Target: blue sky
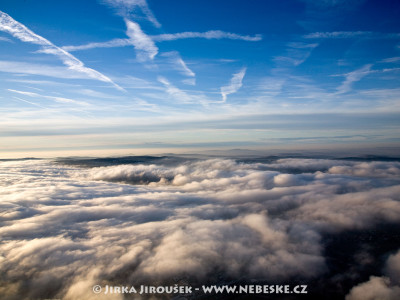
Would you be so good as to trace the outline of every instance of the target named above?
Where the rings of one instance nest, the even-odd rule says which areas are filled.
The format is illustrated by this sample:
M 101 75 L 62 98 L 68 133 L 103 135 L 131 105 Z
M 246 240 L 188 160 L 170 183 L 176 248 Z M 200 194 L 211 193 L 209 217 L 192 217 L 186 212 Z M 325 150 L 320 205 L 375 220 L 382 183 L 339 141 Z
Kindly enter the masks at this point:
M 62 1 L 2 0 L 0 4 L 0 144 L 2 157 L 27 156 L 132 154 L 199 151 L 214 149 L 279 149 L 330 148 L 346 146 L 371 147 L 398 146 L 400 121 L 400 5 L 398 1 L 357 1 L 335 0 L 313 1 L 160 1 L 130 0 Z

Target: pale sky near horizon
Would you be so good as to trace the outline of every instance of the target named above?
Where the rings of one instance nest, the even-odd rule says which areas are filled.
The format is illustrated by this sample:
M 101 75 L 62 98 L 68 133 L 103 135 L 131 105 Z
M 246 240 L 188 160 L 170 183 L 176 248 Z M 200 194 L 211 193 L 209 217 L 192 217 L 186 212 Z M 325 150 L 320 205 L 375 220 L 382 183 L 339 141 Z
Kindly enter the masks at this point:
M 301 0 L 275 1 L 202 1 L 113 0 L 63 1 L 1 0 L 0 8 L 0 158 L 23 156 L 77 155 L 132 154 L 196 151 L 215 149 L 241 149 L 359 147 L 399 146 L 400 123 L 400 5 L 398 1 Z

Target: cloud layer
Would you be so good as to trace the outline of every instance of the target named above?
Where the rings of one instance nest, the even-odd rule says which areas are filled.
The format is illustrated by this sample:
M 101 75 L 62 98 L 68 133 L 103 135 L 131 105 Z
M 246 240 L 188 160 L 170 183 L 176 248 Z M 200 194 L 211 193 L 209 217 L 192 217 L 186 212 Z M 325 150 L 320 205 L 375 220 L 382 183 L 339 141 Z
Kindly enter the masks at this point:
M 367 231 L 378 227 L 382 224 L 400 224 L 400 162 L 364 162 L 316 159 L 293 159 L 275 159 L 268 162 L 239 162 L 231 159 L 177 160 L 167 163 L 162 160 L 157 163 L 120 164 L 89 167 L 79 167 L 75 164 L 66 165 L 47 160 L 0 161 L 1 187 L 0 234 L 4 242 L 0 247 L 1 294 L 8 299 L 56 297 L 66 299 L 90 299 L 93 295 L 91 289 L 94 284 L 104 285 L 173 284 L 182 279 L 197 284 L 250 280 L 262 282 L 290 282 L 296 278 L 308 283 L 330 273 L 329 258 L 324 256 L 326 235 L 339 236 L 352 231 Z M 396 278 L 399 273 L 399 254 L 384 252 L 386 256 L 392 254 L 382 268 L 382 278 L 373 278 L 365 284 L 360 278 L 349 293 L 349 299 L 356 299 L 362 289 L 372 289 L 397 296 Z M 373 256 L 374 251 L 367 247 L 356 257 L 373 257 L 369 259 L 358 259 L 360 267 L 377 258 Z

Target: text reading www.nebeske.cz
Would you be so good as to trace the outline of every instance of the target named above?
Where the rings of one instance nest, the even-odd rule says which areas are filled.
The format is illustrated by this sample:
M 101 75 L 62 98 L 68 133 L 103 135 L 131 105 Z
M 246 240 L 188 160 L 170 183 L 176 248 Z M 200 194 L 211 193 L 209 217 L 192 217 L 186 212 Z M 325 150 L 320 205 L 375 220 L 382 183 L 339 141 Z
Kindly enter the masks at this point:
M 134 286 L 111 286 L 107 285 L 103 288 L 99 285 L 95 285 L 93 288 L 93 292 L 97 294 L 101 293 L 108 294 L 182 294 L 189 294 L 201 292 L 208 294 L 217 294 L 222 293 L 235 294 L 307 294 L 307 285 L 298 285 L 294 286 L 286 285 L 214 285 L 198 287 L 193 287 L 184 285 L 162 286 L 148 286 L 142 285 L 136 289 Z

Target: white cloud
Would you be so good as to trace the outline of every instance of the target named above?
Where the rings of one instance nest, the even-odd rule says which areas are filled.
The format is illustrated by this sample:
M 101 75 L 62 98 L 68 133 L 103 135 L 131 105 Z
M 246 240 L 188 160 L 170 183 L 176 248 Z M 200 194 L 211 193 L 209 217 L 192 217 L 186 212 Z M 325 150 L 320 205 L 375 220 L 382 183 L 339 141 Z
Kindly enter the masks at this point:
M 362 38 L 383 39 L 398 39 L 400 35 L 399 33 L 383 33 L 367 31 L 338 31 L 336 32 L 318 32 L 310 33 L 306 35 L 304 35 L 304 38 L 313 39 L 335 39 L 358 38 L 358 37 Z
M 196 85 L 196 79 L 194 78 L 186 78 L 188 79 L 183 79 L 181 82 L 187 85 L 192 85 L 192 86 Z
M 178 101 L 184 103 L 191 103 L 195 102 L 202 101 L 202 99 L 196 96 L 191 95 L 180 89 L 176 87 L 168 81 L 165 77 L 162 76 L 158 76 L 158 81 L 164 85 L 166 89 L 167 94 L 175 101 Z
M 189 68 L 183 60 L 183 59 L 179 57 L 175 60 L 177 65 L 180 66 L 183 71 L 184 74 L 190 77 L 195 77 L 195 73 L 190 69 Z
M 111 99 L 115 99 L 115 95 L 112 95 L 104 93 L 90 89 L 80 89 L 75 91 L 79 93 L 80 94 L 82 94 L 86 96 L 97 98 Z
M 233 33 L 225 32 L 218 30 L 211 30 L 213 31 L 201 32 L 186 32 L 170 34 L 152 35 L 147 36 L 154 42 L 171 41 L 181 39 L 195 38 L 216 39 L 228 39 L 250 41 L 259 41 L 263 39 L 261 35 L 250 36 L 246 35 L 241 35 Z M 104 42 L 90 43 L 82 45 L 71 46 L 64 46 L 61 48 L 67 51 L 72 51 L 87 50 L 97 48 L 103 48 L 122 47 L 134 45 L 131 39 L 114 39 L 109 41 Z
M 81 101 L 79 101 L 63 97 L 53 96 L 49 96 L 37 94 L 37 93 L 22 91 L 10 89 L 7 90 L 9 91 L 31 97 L 48 99 L 61 103 L 75 104 L 77 105 L 86 106 L 89 104 L 88 103 Z
M 73 79 L 88 79 L 88 77 L 84 74 L 75 70 L 69 69 L 63 68 L 65 67 L 54 66 L 24 62 L 14 61 L 0 61 L 0 71 L 5 72 L 21 74 L 25 74 L 38 75 L 58 78 Z
M 216 39 L 231 39 L 235 40 L 254 41 L 258 41 L 262 40 L 262 36 L 259 34 L 252 36 L 226 32 L 219 30 L 211 30 L 206 32 L 185 32 L 169 34 L 165 34 L 155 35 L 151 37 L 154 41 L 169 41 L 181 39 L 195 38 Z
M 26 99 L 22 99 L 18 97 L 13 97 L 13 99 L 17 99 L 19 101 L 27 103 L 31 105 L 39 107 L 43 109 L 49 110 L 49 108 L 43 106 L 33 102 L 25 100 Z
M 274 60 L 282 65 L 297 66 L 301 64 L 307 60 L 307 59 L 311 54 L 314 48 L 316 48 L 319 44 L 315 43 L 309 44 L 311 43 L 293 42 L 288 44 L 288 47 L 284 56 L 278 56 L 274 58 Z
M 354 10 L 365 2 L 365 0 L 322 0 L 318 1 L 310 0 L 301 0 L 306 3 L 308 7 L 308 9 L 312 8 L 313 10 L 316 9 L 326 11 L 330 9 L 331 10 L 337 10 L 341 12 L 344 11 L 350 10 Z
M 24 42 L 28 42 L 42 46 L 42 49 L 38 52 L 55 55 L 71 70 L 85 74 L 90 78 L 110 83 L 118 89 L 123 90 L 121 87 L 114 83 L 111 79 L 99 72 L 93 69 L 84 66 L 83 62 L 78 59 L 66 51 L 56 46 L 46 39 L 36 34 L 22 24 L 18 22 L 5 13 L 0 11 L 0 30 L 8 33 L 19 39 Z
M 284 56 L 278 56 L 274 58 L 274 61 L 277 62 L 285 64 L 294 65 L 292 66 L 297 66 L 301 64 L 305 61 L 308 56 L 308 55 L 304 58 L 300 58 L 302 59 L 292 57 Z
M 10 43 L 14 42 L 8 38 L 4 37 L 0 37 L 0 41 L 7 42 L 12 42 Z
M 400 68 L 386 68 L 382 70 L 380 71 L 385 73 L 386 72 L 395 72 L 400 71 Z
M 316 43 L 312 43 L 312 44 L 300 42 L 292 42 L 287 45 L 292 48 L 303 49 L 312 49 L 318 46 L 320 44 Z
M 336 32 L 316 32 L 305 35 L 306 36 L 303 37 L 312 39 L 313 38 L 317 39 L 322 38 L 351 38 L 363 36 L 368 36 L 373 34 L 373 32 L 363 31 L 338 31 Z
M 386 266 L 384 270 L 384 275 L 387 275 L 382 277 L 372 276 L 370 277 L 369 281 L 360 284 L 356 286 L 351 289 L 349 294 L 346 296 L 346 300 L 357 300 L 372 299 L 395 300 L 400 298 L 400 254 L 400 250 L 395 254 L 390 255 L 386 262 Z
M 42 37 L 34 33 L 26 27 L 12 18 L 7 14 L 1 11 L 0 12 L 0 30 L 8 33 L 12 35 L 22 41 L 44 46 L 50 46 L 52 45 L 49 41 Z
M 73 46 L 65 46 L 61 47 L 66 51 L 72 51 L 87 50 L 95 48 L 110 48 L 117 47 L 132 46 L 133 44 L 131 40 L 129 39 L 115 39 L 105 42 L 91 43 L 83 45 Z
M 143 62 L 154 59 L 158 52 L 158 48 L 157 48 L 152 40 L 143 32 L 138 24 L 129 20 L 125 19 L 125 22 L 127 26 L 127 33 L 136 51 L 136 56 L 139 61 Z
M 337 88 L 337 94 L 341 94 L 349 92 L 352 90 L 352 86 L 354 82 L 360 81 L 362 78 L 366 76 L 372 72 L 371 70 L 372 64 L 367 64 L 361 68 L 346 74 L 345 75 L 345 79 L 341 85 Z
M 400 249 L 397 253 L 390 255 L 387 260 L 385 270 L 385 274 L 391 279 L 394 284 L 400 285 Z
M 361 163 L 357 164 L 337 166 L 333 166 L 327 171 L 332 174 L 338 174 L 351 175 L 361 177 L 380 177 L 384 178 L 391 177 L 400 177 L 400 169 L 396 168 L 392 168 L 392 164 L 383 162 L 371 162 L 367 163 Z
M 392 58 L 387 58 L 380 61 L 381 62 L 387 63 L 398 62 L 400 61 L 400 57 L 390 57 Z
M 129 17 L 133 14 L 135 18 L 137 15 L 136 8 L 140 8 L 145 15 L 148 20 L 156 27 L 161 27 L 161 24 L 158 22 L 153 13 L 150 9 L 146 1 L 147 0 L 102 0 L 102 2 L 110 5 L 118 9 L 118 13 L 125 18 Z
M 261 92 L 263 96 L 267 96 L 272 97 L 276 96 L 281 92 L 286 80 L 288 79 L 284 78 L 283 78 L 271 76 L 270 77 L 266 77 L 260 78 L 259 82 L 256 88 Z
M 244 77 L 246 72 L 246 68 L 242 68 L 238 73 L 235 74 L 234 73 L 232 77 L 229 85 L 221 87 L 221 93 L 223 101 L 224 102 L 226 102 L 227 98 L 227 95 L 235 93 L 242 87 L 242 81 Z
M 396 300 L 400 298 L 400 287 L 390 287 L 390 281 L 388 278 L 382 277 L 371 276 L 369 281 L 352 288 L 350 294 L 346 296 L 345 300 L 375 300 L 379 299 L 386 300 Z
M 116 158 L 91 161 L 66 160 L 62 163 L 46 160 L 0 161 L 0 233 L 3 238 L 0 248 L 0 292 L 4 298 L 37 298 L 88 299 L 94 295 L 91 288 L 95 284 L 124 286 L 146 284 L 172 285 L 183 280 L 190 285 L 248 280 L 254 283 L 286 283 L 294 278 L 304 283 L 319 281 L 312 291 L 321 289 L 321 294 L 326 293 L 324 287 L 332 284 L 332 280 L 339 284 L 353 282 L 346 274 L 348 270 L 326 277 L 330 270 L 326 260 L 335 261 L 345 255 L 347 247 L 326 253 L 324 233 L 329 232 L 329 241 L 335 240 L 341 232 L 350 233 L 357 229 L 369 235 L 378 224 L 400 224 L 400 191 L 399 162 L 361 162 L 318 159 L 280 159 L 269 162 L 238 162 L 228 159 L 211 159 L 207 160 L 167 157 L 150 160 L 143 164 L 123 162 Z M 388 253 L 385 277 L 371 277 L 370 281 L 354 287 L 347 299 L 365 299 L 365 295 L 381 295 L 397 300 L 396 277 L 399 273 L 399 253 Z M 374 250 L 384 248 L 372 238 L 366 249 Z M 357 271 L 356 261 L 350 257 L 352 273 Z M 351 172 L 339 166 L 353 167 L 358 171 Z M 93 167 L 93 163 L 101 162 L 109 166 Z M 345 235 L 347 243 L 358 243 Z M 360 273 L 354 273 L 351 278 L 360 278 Z M 333 175 L 328 170 L 336 167 Z M 358 172 L 363 167 L 368 173 Z M 369 239 L 360 239 L 364 245 Z M 384 238 L 391 237 L 388 231 Z
M 59 86 L 74 87 L 78 87 L 81 85 L 77 84 L 76 84 L 61 82 L 46 80 L 23 79 L 22 79 L 12 78 L 6 80 L 10 82 L 15 82 L 27 84 L 36 85 L 44 85 Z M 30 65 L 31 64 L 19 63 L 26 66 Z M 13 68 L 11 63 L 7 65 Z M 0 66 L 3 62 L 4 61 L 0 61 Z M 39 68 L 39 65 L 37 65 L 36 68 Z M 14 71 L 10 71 L 14 73 L 16 73 Z M 13 63 L 17 63 L 15 62 L 10 62 Z M 4 73 L 3 69 L 1 69 Z
M 168 58 L 175 69 L 179 71 L 184 75 L 190 77 L 195 77 L 196 75 L 187 65 L 183 60 L 177 51 L 169 51 L 171 52 L 166 52 L 161 55 L 164 56 Z

